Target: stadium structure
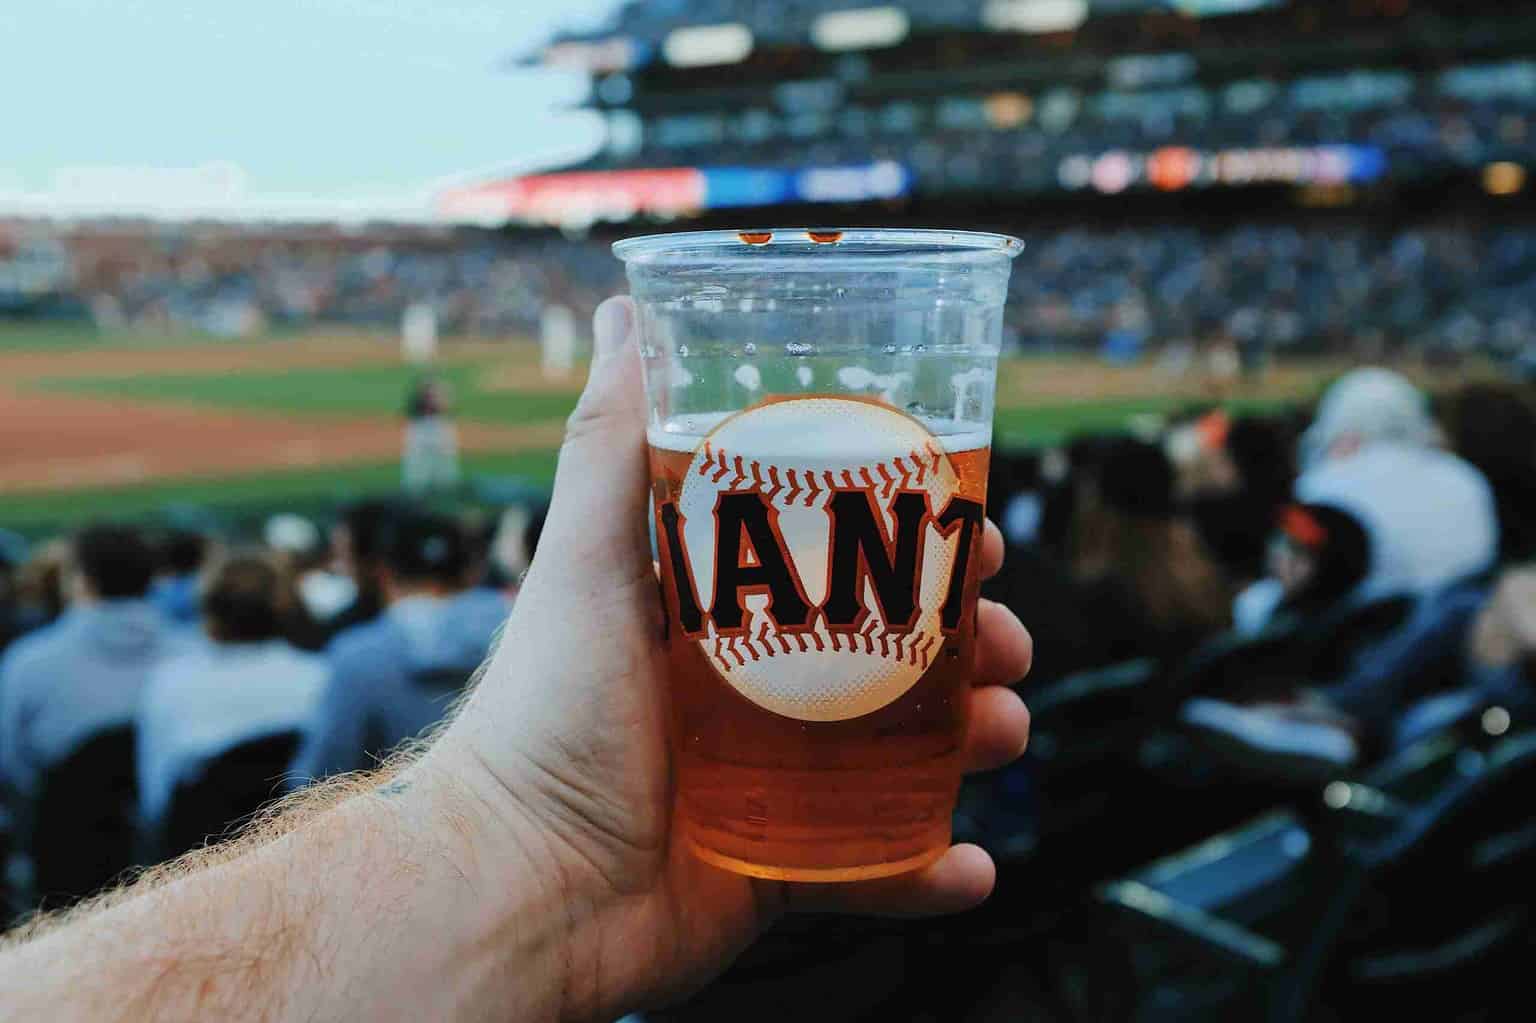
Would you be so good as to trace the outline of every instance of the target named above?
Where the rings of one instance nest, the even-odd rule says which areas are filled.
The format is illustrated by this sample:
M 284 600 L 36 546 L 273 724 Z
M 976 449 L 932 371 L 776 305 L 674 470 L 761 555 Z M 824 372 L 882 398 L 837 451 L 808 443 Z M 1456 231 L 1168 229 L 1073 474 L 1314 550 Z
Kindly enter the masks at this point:
M 592 77 L 589 105 L 607 127 L 602 151 L 575 167 L 453 189 L 440 196 L 442 212 L 458 219 L 571 228 L 648 219 L 890 220 L 978 218 L 1009 228 L 1064 210 L 1070 216 L 1308 207 L 1422 212 L 1452 205 L 1520 202 L 1536 148 L 1536 18 L 1510 3 L 1413 0 L 941 0 L 873 5 L 824 0 L 633 0 L 599 30 L 560 36 L 518 59 L 525 64 L 581 69 Z

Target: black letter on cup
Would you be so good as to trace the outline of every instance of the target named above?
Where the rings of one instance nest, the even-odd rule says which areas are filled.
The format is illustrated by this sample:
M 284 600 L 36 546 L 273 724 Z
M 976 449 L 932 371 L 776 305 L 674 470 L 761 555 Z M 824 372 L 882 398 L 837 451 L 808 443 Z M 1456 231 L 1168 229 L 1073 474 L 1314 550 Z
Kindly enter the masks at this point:
M 947 632 L 953 632 L 958 628 L 963 608 L 963 595 L 973 543 L 982 525 L 984 511 L 982 503 L 954 496 L 938 519 L 939 529 L 947 535 L 959 523 L 959 538 L 945 602 L 941 614 L 941 626 Z
M 716 522 L 715 585 L 710 613 L 719 631 L 738 629 L 742 626 L 744 592 L 766 592 L 770 595 L 767 612 L 779 626 L 799 627 L 806 623 L 809 605 L 776 524 L 776 513 L 761 494 L 754 490 L 723 493 L 718 499 L 715 511 Z M 742 564 L 743 533 L 756 564 Z
M 702 613 L 697 599 L 693 577 L 681 539 L 681 518 L 674 503 L 669 501 L 661 505 L 659 514 L 666 551 L 677 599 L 678 618 L 684 635 L 692 637 L 703 633 Z
M 925 492 L 904 490 L 891 502 L 897 525 L 894 544 L 887 538 L 884 525 L 869 493 L 863 490 L 839 490 L 832 495 L 828 507 L 832 519 L 828 593 L 823 609 L 829 627 L 856 628 L 863 624 L 868 612 L 862 600 L 864 578 L 869 577 L 888 628 L 897 632 L 909 629 L 915 624 L 921 571 L 922 531 L 929 514 Z

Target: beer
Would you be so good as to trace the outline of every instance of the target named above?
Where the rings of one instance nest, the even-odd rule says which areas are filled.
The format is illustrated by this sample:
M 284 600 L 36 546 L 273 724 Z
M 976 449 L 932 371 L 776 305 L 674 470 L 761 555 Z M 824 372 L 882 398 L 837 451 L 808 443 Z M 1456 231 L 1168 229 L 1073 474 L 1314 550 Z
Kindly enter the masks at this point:
M 653 493 L 670 668 L 678 815 L 695 853 L 731 870 L 770 878 L 852 880 L 916 869 L 940 855 L 949 844 L 973 665 L 981 530 L 989 449 L 985 427 L 936 437 L 924 424 L 879 403 L 831 395 L 771 400 L 726 420 L 703 437 L 651 430 Z M 753 416 L 776 417 L 754 428 Z
M 728 870 L 767 878 L 838 882 L 920 869 L 945 851 L 961 772 L 973 665 L 986 472 L 1009 267 L 1023 243 L 1002 235 L 930 230 L 782 228 L 655 235 L 616 242 L 634 296 L 647 401 L 656 549 L 666 623 L 678 833 L 696 855 Z

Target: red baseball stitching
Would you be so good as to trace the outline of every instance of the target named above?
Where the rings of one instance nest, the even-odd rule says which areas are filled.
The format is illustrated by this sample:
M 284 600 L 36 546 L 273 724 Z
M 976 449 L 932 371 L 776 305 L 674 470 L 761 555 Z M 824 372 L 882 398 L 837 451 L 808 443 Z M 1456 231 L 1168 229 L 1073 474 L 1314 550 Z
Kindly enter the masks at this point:
M 813 507 L 821 495 L 838 489 L 837 479 L 830 470 L 810 470 L 784 469 L 782 479 L 778 466 L 764 466 L 757 460 L 715 449 L 709 441 L 704 442 L 698 473 L 718 486 L 727 475 L 732 477 L 727 489 L 737 489 L 749 482 L 770 501 L 793 506 L 803 493 L 805 507 Z M 928 632 L 900 633 L 885 628 L 876 633 L 878 622 L 871 617 L 861 632 L 825 631 L 834 651 L 874 655 L 878 641 L 880 657 L 928 667 L 937 637 Z M 727 672 L 733 668 L 727 654 L 735 658 L 737 667 L 777 654 L 772 645 L 776 638 L 783 653 L 808 652 L 807 635 L 817 652 L 828 649 L 821 630 L 792 633 L 794 646 L 786 634 L 774 632 L 764 619 L 755 637 L 751 634 L 715 638 L 713 656 Z M 944 452 L 927 441 L 924 446 L 928 459 L 916 450 L 878 463 L 858 467 L 859 480 L 871 491 L 879 490 L 882 501 L 888 500 L 893 489 L 921 486 L 930 475 L 937 476 Z M 840 470 L 845 488 L 856 488 L 852 470 Z

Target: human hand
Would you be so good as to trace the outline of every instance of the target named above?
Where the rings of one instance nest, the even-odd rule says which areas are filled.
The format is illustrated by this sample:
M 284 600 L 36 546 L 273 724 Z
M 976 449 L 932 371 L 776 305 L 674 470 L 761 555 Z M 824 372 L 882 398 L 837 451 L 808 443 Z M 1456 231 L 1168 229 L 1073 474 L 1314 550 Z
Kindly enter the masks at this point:
M 560 911 L 566 913 L 562 1017 L 594 1019 L 653 1003 L 706 982 L 783 912 L 802 910 L 914 915 L 957 912 L 983 901 L 994 884 L 995 868 L 983 849 L 960 844 L 922 871 L 867 883 L 803 884 L 750 879 L 704 864 L 675 839 L 667 732 L 668 690 L 660 604 L 646 521 L 649 483 L 645 444 L 645 404 L 632 303 L 620 297 L 605 302 L 595 316 L 596 351 L 588 382 L 562 448 L 553 501 L 537 556 L 483 680 L 431 755 L 483 795 L 496 822 L 476 843 L 512 842 L 557 884 Z M 1028 739 L 1028 712 L 1008 685 L 1025 675 L 1031 657 L 1031 638 L 1008 609 L 984 599 L 978 613 L 977 667 L 965 756 L 969 771 L 996 768 L 1018 757 Z M 1002 562 L 1003 540 L 989 521 L 982 548 L 984 574 L 994 574 Z M 508 875 L 505 886 L 527 882 Z
M 1536 654 L 1536 567 L 1527 566 L 1504 572 L 1493 593 L 1475 619 L 1469 638 L 1469 651 L 1476 662 L 1501 668 Z

